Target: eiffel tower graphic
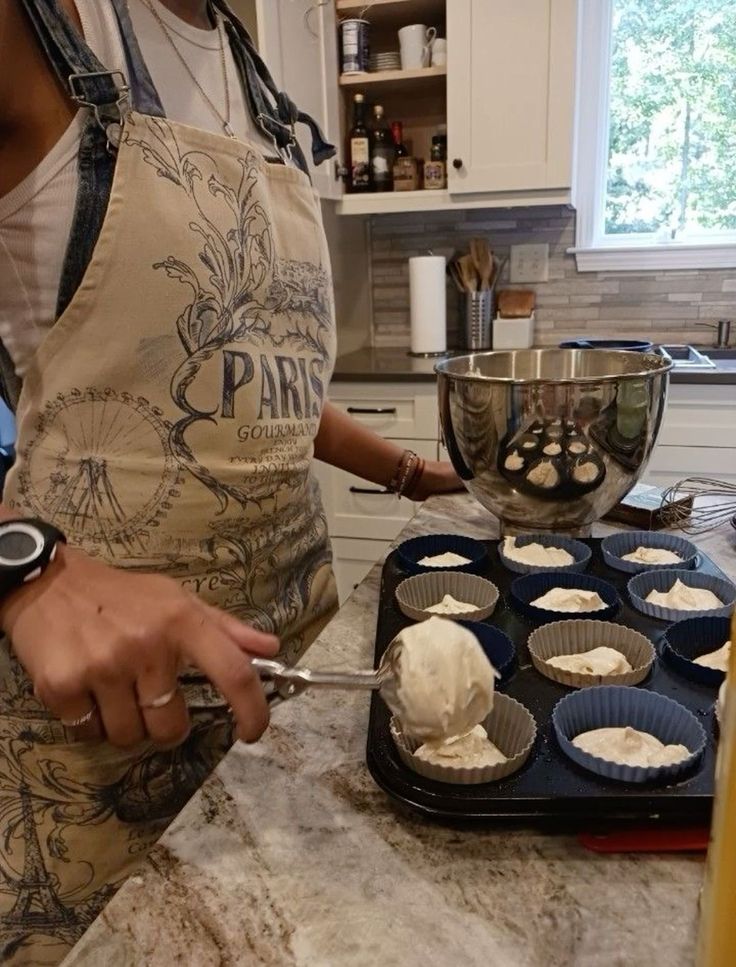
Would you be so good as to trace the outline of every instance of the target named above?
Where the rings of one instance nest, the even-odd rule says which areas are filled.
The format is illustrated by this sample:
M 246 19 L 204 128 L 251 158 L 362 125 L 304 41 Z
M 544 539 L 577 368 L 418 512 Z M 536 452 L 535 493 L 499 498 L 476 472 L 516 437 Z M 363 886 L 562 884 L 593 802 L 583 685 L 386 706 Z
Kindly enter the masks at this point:
M 47 871 L 44 863 L 34 819 L 30 791 L 26 784 L 22 783 L 19 788 L 21 803 L 25 851 L 23 872 L 19 878 L 10 881 L 17 892 L 16 901 L 11 911 L 0 918 L 0 951 L 12 951 L 32 935 L 53 937 L 68 944 L 74 944 L 79 938 L 84 929 L 73 909 L 64 905 L 58 895 L 51 876 Z

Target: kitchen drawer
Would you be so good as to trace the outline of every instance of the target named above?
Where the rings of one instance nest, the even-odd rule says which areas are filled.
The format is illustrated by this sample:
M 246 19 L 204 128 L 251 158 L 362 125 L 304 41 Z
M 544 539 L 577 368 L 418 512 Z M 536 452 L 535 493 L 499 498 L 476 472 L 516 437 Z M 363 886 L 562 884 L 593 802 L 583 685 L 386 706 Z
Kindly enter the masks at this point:
M 711 386 L 699 384 L 676 384 L 671 387 L 661 430 L 658 439 L 658 446 L 709 448 L 736 448 L 736 392 L 733 386 Z
M 337 382 L 331 385 L 328 395 L 331 402 L 340 409 L 385 438 L 420 440 L 437 440 L 439 432 L 436 384 L 372 383 L 368 384 L 350 383 L 346 384 Z
M 703 476 L 736 483 L 736 448 L 681 446 L 669 446 L 657 445 L 643 477 L 643 482 L 663 487 L 671 485 L 688 476 Z
M 391 545 L 389 541 L 383 541 L 349 538 L 333 538 L 332 542 L 334 559 L 333 565 L 337 582 L 339 601 L 341 606 L 345 601 L 366 576 L 376 562 L 387 554 Z
M 390 541 L 394 539 L 417 510 L 419 505 L 407 499 L 399 499 L 393 494 L 384 493 L 382 488 L 331 466 L 315 461 L 315 471 L 321 487 L 323 503 L 331 536 L 373 539 Z M 395 440 L 398 446 L 416 451 L 421 457 L 430 460 L 437 460 L 437 441 L 405 440 Z

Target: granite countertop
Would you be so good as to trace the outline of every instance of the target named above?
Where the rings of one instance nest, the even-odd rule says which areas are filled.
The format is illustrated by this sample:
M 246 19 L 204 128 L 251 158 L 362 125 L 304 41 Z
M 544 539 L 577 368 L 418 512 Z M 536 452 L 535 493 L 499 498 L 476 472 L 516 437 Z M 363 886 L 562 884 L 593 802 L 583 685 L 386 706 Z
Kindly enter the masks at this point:
M 430 382 L 435 381 L 434 366 L 439 360 L 462 353 L 458 352 L 431 358 L 410 356 L 407 348 L 374 348 L 366 347 L 338 357 L 332 380 L 339 382 L 389 382 L 393 381 Z M 678 369 L 672 371 L 671 382 L 676 384 L 683 383 L 715 385 L 736 385 L 736 349 L 732 359 L 714 358 L 715 368 L 703 371 Z M 701 349 L 706 355 L 709 349 Z
M 702 856 L 668 854 L 599 855 L 584 850 L 573 836 L 507 829 L 462 831 L 441 827 L 399 812 L 373 782 L 364 764 L 369 701 L 366 694 L 307 694 L 274 710 L 270 731 L 257 746 L 236 746 L 161 838 L 141 872 L 126 883 L 64 962 L 67 967 L 168 967 L 172 965 L 269 965 L 273 967 L 374 967 L 380 965 L 462 967 L 651 967 L 654 963 L 682 967 L 693 964 L 698 897 L 704 869 Z M 374 568 L 311 649 L 307 659 L 315 666 L 366 667 L 372 663 L 381 565 Z M 400 537 L 453 530 L 484 539 L 498 536 L 497 521 L 465 494 L 429 500 Z M 736 579 L 736 533 L 728 526 L 698 541 L 701 547 Z M 600 524 L 593 533 L 600 537 L 614 529 Z

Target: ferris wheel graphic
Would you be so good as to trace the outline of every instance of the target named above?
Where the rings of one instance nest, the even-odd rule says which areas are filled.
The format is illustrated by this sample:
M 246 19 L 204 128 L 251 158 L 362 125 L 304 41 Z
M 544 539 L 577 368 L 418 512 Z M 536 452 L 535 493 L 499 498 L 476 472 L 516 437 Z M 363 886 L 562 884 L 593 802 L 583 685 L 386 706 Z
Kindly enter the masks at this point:
M 60 394 L 46 405 L 36 424 L 36 432 L 26 447 L 20 450 L 19 490 L 26 503 L 41 517 L 54 521 L 70 538 L 88 548 L 92 545 L 117 556 L 145 550 L 152 527 L 156 528 L 171 506 L 170 498 L 178 496 L 177 483 L 180 478 L 180 469 L 169 448 L 170 425 L 163 419 L 163 413 L 143 398 L 110 390 L 86 389 Z

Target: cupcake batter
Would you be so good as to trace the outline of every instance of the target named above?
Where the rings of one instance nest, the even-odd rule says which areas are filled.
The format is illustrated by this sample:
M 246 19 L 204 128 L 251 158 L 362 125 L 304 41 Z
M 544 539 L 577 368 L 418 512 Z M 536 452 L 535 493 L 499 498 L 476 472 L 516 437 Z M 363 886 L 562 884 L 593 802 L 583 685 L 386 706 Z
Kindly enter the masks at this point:
M 622 674 L 633 670 L 631 665 L 624 655 L 617 650 L 604 646 L 599 646 L 588 651 L 574 654 L 555 656 L 546 660 L 546 664 L 569 672 L 588 675 L 605 675 Z
M 622 765 L 647 767 L 652 766 L 657 767 L 683 762 L 691 754 L 683 744 L 666 745 L 649 733 L 639 731 L 630 727 L 620 728 L 598 728 L 581 734 L 572 739 L 572 744 L 583 751 L 602 759 Z
M 425 743 L 413 753 L 416 757 L 429 763 L 445 767 L 466 768 L 475 768 L 497 765 L 507 761 L 507 757 L 488 739 L 487 733 L 482 725 L 477 725 L 469 733 L 439 741 L 430 741 Z
M 597 464 L 591 461 L 587 461 L 576 466 L 573 470 L 573 477 L 576 482 L 586 484 L 591 483 L 597 479 L 600 475 L 600 469 Z
M 646 601 L 662 607 L 677 610 L 710 610 L 722 607 L 724 603 L 711 591 L 707 589 L 691 587 L 684 584 L 678 577 L 669 592 L 660 592 L 654 589 L 647 595 Z
M 404 629 L 399 636 L 402 646 L 398 660 L 399 674 L 394 696 L 389 689 L 386 693 L 387 702 L 399 719 L 406 734 L 424 742 L 465 735 L 488 716 L 493 704 L 495 671 L 472 632 L 449 619 L 433 616 L 428 620 Z
M 540 597 L 530 603 L 534 606 L 550 611 L 569 612 L 591 612 L 605 609 L 607 605 L 597 592 L 580 589 L 555 587 Z
M 713 652 L 702 655 L 694 659 L 693 663 L 716 670 L 727 672 L 730 657 L 731 641 L 729 640 L 719 649 Z
M 574 441 L 568 444 L 568 451 L 571 453 L 576 455 L 585 453 L 587 450 L 587 445 L 581 441 Z
M 638 563 L 654 565 L 682 563 L 683 559 L 681 556 L 672 551 L 662 548 L 639 546 L 633 551 L 620 557 L 623 560 Z
M 526 479 L 534 485 L 542 488 L 549 489 L 556 487 L 560 481 L 560 476 L 556 468 L 550 460 L 542 460 L 528 472 Z
M 453 552 L 446 552 L 442 554 L 431 556 L 427 556 L 418 561 L 419 565 L 427 567 L 435 567 L 440 568 L 444 567 L 461 566 L 471 563 L 470 559 Z
M 441 601 L 424 609 L 427 612 L 440 615 L 444 614 L 448 615 L 465 614 L 479 610 L 476 605 L 457 600 L 451 594 L 446 594 Z
M 558 456 L 561 452 L 562 448 L 560 444 L 555 442 L 553 442 L 546 445 L 543 449 L 543 454 L 550 456 Z
M 559 567 L 573 565 L 576 559 L 567 551 L 561 548 L 551 547 L 546 547 L 538 543 L 531 543 L 521 547 L 517 546 L 516 537 L 506 537 L 503 544 L 503 555 L 513 561 L 524 564 L 551 567 Z
M 521 470 L 524 466 L 525 461 L 516 450 L 506 457 L 504 464 L 505 469 L 514 472 Z

